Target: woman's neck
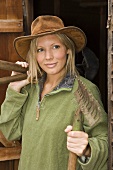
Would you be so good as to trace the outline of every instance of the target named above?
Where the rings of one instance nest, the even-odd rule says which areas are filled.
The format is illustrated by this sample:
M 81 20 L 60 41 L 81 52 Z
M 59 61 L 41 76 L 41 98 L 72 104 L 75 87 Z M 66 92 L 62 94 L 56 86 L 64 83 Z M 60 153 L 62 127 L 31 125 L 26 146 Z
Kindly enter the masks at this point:
M 61 73 L 63 74 L 53 75 L 47 75 L 46 80 L 44 84 L 43 89 L 41 94 L 41 98 L 42 100 L 43 96 L 52 91 L 61 81 L 64 77 L 65 75 L 65 73 Z
M 45 83 L 46 84 L 51 85 L 49 86 L 54 87 L 58 85 L 64 77 L 66 73 L 64 72 L 60 73 L 62 74 L 51 75 L 47 75 Z

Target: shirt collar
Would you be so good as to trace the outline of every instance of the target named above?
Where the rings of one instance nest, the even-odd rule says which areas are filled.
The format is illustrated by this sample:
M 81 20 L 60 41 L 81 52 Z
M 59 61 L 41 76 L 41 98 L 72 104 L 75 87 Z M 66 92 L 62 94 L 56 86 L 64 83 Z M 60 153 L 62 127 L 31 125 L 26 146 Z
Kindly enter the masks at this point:
M 68 73 L 62 80 L 53 90 L 54 91 L 55 91 L 62 88 L 68 88 L 68 89 L 73 87 L 73 85 L 75 80 L 75 76 L 73 76 Z M 43 87 L 46 77 L 44 74 L 39 81 L 39 86 L 41 91 L 42 91 Z
M 56 90 L 62 88 L 72 88 L 74 83 L 75 77 L 74 76 L 70 76 L 68 73 L 64 78 L 58 85 L 54 90 Z

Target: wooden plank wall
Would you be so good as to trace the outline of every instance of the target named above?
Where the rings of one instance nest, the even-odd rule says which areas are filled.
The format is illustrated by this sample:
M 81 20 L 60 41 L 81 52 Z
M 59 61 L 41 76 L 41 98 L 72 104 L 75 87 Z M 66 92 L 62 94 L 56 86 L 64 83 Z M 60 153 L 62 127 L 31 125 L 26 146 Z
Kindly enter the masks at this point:
M 0 60 L 4 60 L 8 61 L 15 62 L 20 59 L 17 55 L 14 49 L 13 44 L 13 39 L 17 37 L 24 34 L 23 29 L 23 15 L 22 0 L 0 0 Z M 18 164 L 18 160 L 12 160 L 8 161 L 0 161 L 0 170 L 17 170 Z M 5 97 L 6 87 L 7 89 L 7 84 L 3 85 L 0 85 L 0 105 L 1 105 Z M 8 71 L 0 70 L 0 77 L 4 77 L 10 75 L 10 72 Z M 0 145 L 1 147 L 1 143 Z
M 0 60 L 5 60 L 14 62 L 21 59 L 17 56 L 17 55 L 15 51 L 13 46 L 13 42 L 14 38 L 23 34 L 23 17 L 22 4 L 22 0 L 0 0 L 0 43 Z M 0 104 L 1 106 L 2 101 L 3 103 L 5 91 L 7 87 L 7 85 L 0 85 L 0 89 L 3 89 L 1 90 L 0 91 Z M 5 76 L 10 75 L 10 72 L 6 71 L 0 70 L 0 77 L 4 77 Z

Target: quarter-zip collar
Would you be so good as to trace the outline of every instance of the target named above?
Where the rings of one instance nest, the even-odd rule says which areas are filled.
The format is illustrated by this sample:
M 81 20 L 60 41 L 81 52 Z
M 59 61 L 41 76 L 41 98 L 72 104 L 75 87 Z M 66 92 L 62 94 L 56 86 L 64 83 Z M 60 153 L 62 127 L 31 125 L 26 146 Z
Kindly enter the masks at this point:
M 63 79 L 53 90 L 51 90 L 53 91 L 48 94 L 55 93 L 56 91 L 60 91 L 64 89 L 65 90 L 71 90 L 74 84 L 75 78 L 75 76 L 73 76 L 68 73 Z M 40 95 L 43 89 L 44 83 L 46 79 L 46 75 L 43 75 L 41 79 L 39 81 L 39 85 L 40 93 L 39 93 Z
M 53 89 L 54 90 L 49 93 L 45 95 L 47 96 L 48 95 L 50 95 L 55 94 L 63 90 L 70 91 L 71 91 L 74 84 L 75 77 L 74 76 L 70 76 L 68 73 L 64 78 L 58 85 L 59 86 L 57 86 Z M 41 99 L 41 94 L 43 89 L 44 83 L 46 79 L 46 78 L 45 74 L 39 81 L 39 92 L 38 103 L 36 109 L 37 110 L 36 113 L 36 120 L 38 120 L 40 115 L 40 111 Z
M 64 78 L 58 85 L 59 86 L 55 87 L 53 91 L 61 89 L 72 89 L 74 83 L 75 77 L 74 76 L 70 76 L 70 74 L 67 74 Z

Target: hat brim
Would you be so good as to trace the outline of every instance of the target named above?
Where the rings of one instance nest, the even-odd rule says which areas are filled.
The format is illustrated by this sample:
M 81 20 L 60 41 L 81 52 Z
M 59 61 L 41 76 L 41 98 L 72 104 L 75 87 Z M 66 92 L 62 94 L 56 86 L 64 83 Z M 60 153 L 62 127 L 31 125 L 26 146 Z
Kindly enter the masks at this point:
M 68 26 L 70 27 L 65 27 L 58 30 L 53 31 L 49 32 L 46 32 L 35 35 L 22 36 L 15 38 L 14 43 L 14 47 L 18 55 L 21 57 L 25 60 L 26 60 L 26 57 L 30 47 L 31 40 L 33 40 L 35 38 L 45 35 L 47 35 L 55 33 L 59 33 L 67 35 L 75 44 L 76 53 L 80 52 L 86 45 L 87 41 L 86 35 L 85 34 L 80 28 L 72 26 Z

